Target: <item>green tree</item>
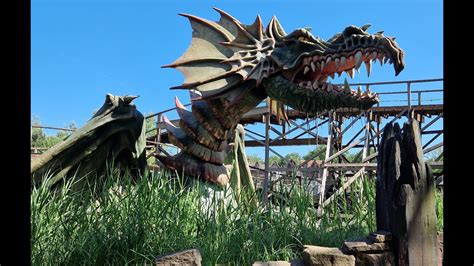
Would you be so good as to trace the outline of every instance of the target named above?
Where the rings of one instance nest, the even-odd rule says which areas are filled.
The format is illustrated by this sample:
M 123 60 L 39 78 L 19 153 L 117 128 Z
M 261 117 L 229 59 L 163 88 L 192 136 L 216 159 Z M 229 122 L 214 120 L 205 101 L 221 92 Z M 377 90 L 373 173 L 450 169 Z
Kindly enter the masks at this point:
M 255 154 L 251 154 L 247 155 L 247 158 L 249 165 L 254 166 L 257 162 L 261 165 L 265 164 L 264 163 L 264 160 L 257 155 Z
M 155 129 L 156 129 L 156 115 L 145 120 L 146 126 L 146 132 L 147 130 L 146 136 L 147 138 L 152 136 L 156 135 L 156 130 L 152 130 Z M 149 112 L 145 117 L 154 114 L 151 112 Z
M 299 165 L 301 163 L 302 159 L 301 155 L 298 153 L 297 152 L 293 152 L 286 155 L 285 158 L 286 160 L 284 162 L 285 166 L 288 162 L 292 161 L 297 165 Z
M 31 147 L 38 148 L 49 148 L 66 139 L 71 133 L 71 131 L 58 130 L 55 135 L 47 136 L 43 129 L 34 127 L 33 126 L 41 126 L 41 121 L 38 115 L 33 115 L 31 123 L 32 127 L 31 130 Z M 69 123 L 69 129 L 77 129 L 75 122 Z
M 271 155 L 270 157 L 269 155 L 269 165 L 275 164 L 273 163 L 275 162 L 279 165 L 280 165 L 282 161 L 281 158 L 275 155 Z
M 318 160 L 324 160 L 325 156 L 326 145 L 317 145 L 316 149 L 312 150 L 305 155 L 303 156 L 304 160 L 311 160 L 309 159 Z M 319 154 L 317 157 L 316 155 L 319 153 Z

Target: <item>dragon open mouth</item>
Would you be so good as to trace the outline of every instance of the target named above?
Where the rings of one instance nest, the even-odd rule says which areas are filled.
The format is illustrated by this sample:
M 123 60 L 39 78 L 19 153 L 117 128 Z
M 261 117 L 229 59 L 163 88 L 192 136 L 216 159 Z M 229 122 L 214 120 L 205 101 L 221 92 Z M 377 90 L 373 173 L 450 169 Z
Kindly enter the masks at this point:
M 363 63 L 367 70 L 368 76 L 370 76 L 372 64 L 378 60 L 382 66 L 385 63 L 393 64 L 393 60 L 386 54 L 382 51 L 378 51 L 374 48 L 362 48 L 349 52 L 345 52 L 334 54 L 307 56 L 301 58 L 299 65 L 291 70 L 282 71 L 282 75 L 289 80 L 296 84 L 302 89 L 307 89 L 315 91 L 324 91 L 330 93 L 334 91 L 352 95 L 364 98 L 369 98 L 378 101 L 378 97 L 376 93 L 371 92 L 369 89 L 363 93 L 360 89 L 356 90 L 350 89 L 346 80 L 344 87 L 328 82 L 328 77 L 334 79 L 337 72 L 339 78 L 344 71 L 353 79 L 355 71 L 359 72 L 359 69 Z

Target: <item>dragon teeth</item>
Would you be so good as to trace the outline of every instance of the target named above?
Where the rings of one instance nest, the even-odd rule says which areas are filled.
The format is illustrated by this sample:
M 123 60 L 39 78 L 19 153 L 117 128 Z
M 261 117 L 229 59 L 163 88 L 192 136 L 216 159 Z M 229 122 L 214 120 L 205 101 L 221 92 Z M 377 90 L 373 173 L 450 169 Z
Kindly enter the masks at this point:
M 345 78 L 343 87 L 345 95 L 346 94 L 351 94 L 351 90 L 348 83 L 347 78 Z
M 324 69 L 325 64 L 324 60 L 322 61 L 321 62 L 320 71 L 322 72 Z
M 305 82 L 301 82 L 298 84 L 300 88 L 303 88 L 305 86 L 304 83 Z
M 355 67 L 358 68 L 359 68 L 362 62 L 362 53 L 363 52 L 359 51 L 355 54 Z
M 372 61 L 373 60 L 376 60 L 377 56 L 378 55 L 376 51 L 374 51 L 371 56 Z
M 315 63 L 312 61 L 311 60 L 311 65 L 310 63 L 312 71 L 314 72 L 316 69 Z
M 352 68 L 353 69 L 346 70 L 346 73 L 352 78 L 354 78 L 354 69 Z
M 327 86 L 327 92 L 332 92 L 333 90 L 333 86 L 330 82 Z
M 331 63 L 331 57 L 327 57 L 326 62 L 327 65 L 330 61 Z
M 311 69 L 307 66 L 305 66 L 304 70 L 303 74 L 304 73 L 305 76 L 309 71 Z
M 337 58 L 333 61 L 335 62 L 335 68 L 337 72 L 339 65 L 339 58 Z
M 365 62 L 365 64 L 367 72 L 368 77 L 370 77 L 371 71 L 371 60 L 369 60 Z
M 341 66 L 344 68 L 346 64 L 346 60 L 347 62 L 346 57 L 343 56 L 339 59 L 341 59 Z
M 318 88 L 318 84 L 319 86 L 318 81 L 319 80 L 315 80 L 313 84 L 312 85 L 315 90 L 319 89 Z
M 306 87 L 310 87 L 310 89 L 312 85 L 311 81 L 307 81 L 306 86 Z

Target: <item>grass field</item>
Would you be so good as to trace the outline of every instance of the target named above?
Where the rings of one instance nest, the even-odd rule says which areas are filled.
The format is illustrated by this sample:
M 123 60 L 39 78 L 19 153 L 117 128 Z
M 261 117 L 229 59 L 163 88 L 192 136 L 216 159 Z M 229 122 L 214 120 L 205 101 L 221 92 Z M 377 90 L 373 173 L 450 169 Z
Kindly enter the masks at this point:
M 191 248 L 200 248 L 204 265 L 226 264 L 231 265 L 251 265 L 254 261 L 287 260 L 298 258 L 303 244 L 331 246 L 340 246 L 346 238 L 366 235 L 375 229 L 375 182 L 368 178 L 355 184 L 347 197 L 340 196 L 326 208 L 326 212 L 319 226 L 312 196 L 295 186 L 286 190 L 285 200 L 274 200 L 266 210 L 263 206 L 252 208 L 245 202 L 235 204 L 229 191 L 216 191 L 199 181 L 192 186 L 185 186 L 181 180 L 170 180 L 165 172 L 140 179 L 137 184 L 132 184 L 127 176 L 110 175 L 101 193 L 95 194 L 90 191 L 76 192 L 70 189 L 73 179 L 54 193 L 47 188 L 47 181 L 40 187 L 33 190 L 31 197 L 32 265 L 55 264 L 92 264 L 96 265 L 152 264 L 155 256 Z M 437 204 L 438 208 L 442 214 L 442 204 Z

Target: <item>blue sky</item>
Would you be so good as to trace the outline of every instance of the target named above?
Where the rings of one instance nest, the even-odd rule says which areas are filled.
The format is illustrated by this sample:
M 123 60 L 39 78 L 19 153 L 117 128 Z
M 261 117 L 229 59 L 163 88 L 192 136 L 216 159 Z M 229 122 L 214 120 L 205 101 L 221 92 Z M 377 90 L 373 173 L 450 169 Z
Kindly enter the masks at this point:
M 106 93 L 140 95 L 135 102 L 141 112 L 145 114 L 173 107 L 173 98 L 177 95 L 184 104 L 190 100 L 186 91 L 169 90 L 169 87 L 181 84 L 183 80 L 182 76 L 177 70 L 159 68 L 177 59 L 187 48 L 191 39 L 191 28 L 186 18 L 176 15 L 180 13 L 187 13 L 218 21 L 219 16 L 211 7 L 220 7 L 244 23 L 251 24 L 259 13 L 265 25 L 275 14 L 287 33 L 298 27 L 312 27 L 314 35 L 327 39 L 351 24 L 359 26 L 368 23 L 372 24 L 369 32 L 385 31 L 385 35 L 397 37 L 397 42 L 405 51 L 406 69 L 396 78 L 393 69 L 389 64 L 383 67 L 375 64 L 369 81 L 364 68 L 351 82 L 443 78 L 443 14 L 442 1 L 291 1 L 129 1 L 109 1 L 103 0 L 65 1 L 31 0 L 31 114 L 39 116 L 43 125 L 52 126 L 66 126 L 73 121 L 81 127 L 102 104 Z M 386 90 L 397 90 L 402 88 L 396 87 L 386 87 Z M 374 87 L 375 91 L 384 91 L 384 87 Z M 175 113 L 170 113 L 171 118 L 177 117 Z

